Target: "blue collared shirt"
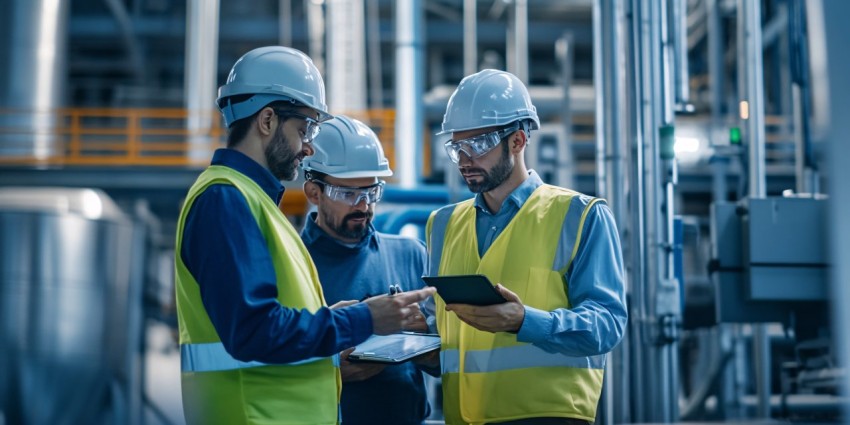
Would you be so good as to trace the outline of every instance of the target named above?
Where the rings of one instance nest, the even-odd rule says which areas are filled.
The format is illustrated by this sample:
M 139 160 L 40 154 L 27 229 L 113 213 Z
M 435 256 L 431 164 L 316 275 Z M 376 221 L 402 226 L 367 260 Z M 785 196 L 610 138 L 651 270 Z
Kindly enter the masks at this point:
M 208 187 L 195 201 L 187 215 L 180 254 L 188 270 L 198 283 L 204 307 L 226 350 L 237 360 L 271 363 L 288 363 L 315 357 L 330 356 L 365 340 L 372 332 L 371 314 L 364 303 L 340 309 L 320 308 L 316 313 L 284 307 L 278 301 L 277 280 L 266 238 L 280 235 L 263 235 L 243 195 L 235 186 L 218 184 Z M 255 181 L 269 197 L 278 203 L 283 193 L 284 187 L 268 170 L 240 152 L 230 149 L 219 149 L 214 154 L 212 164 L 231 168 Z
M 547 311 L 525 306 L 525 318 L 517 336 L 518 341 L 531 343 L 545 350 L 573 356 L 589 356 L 608 352 L 621 340 L 626 326 L 627 318 L 624 285 L 624 271 L 618 232 L 610 209 L 603 203 L 595 203 L 585 218 L 581 247 L 565 275 L 571 307 Z M 492 213 L 487 206 L 482 194 L 477 194 L 474 201 L 476 212 L 476 232 L 479 256 L 483 255 L 519 211 L 522 206 L 543 182 L 535 171 L 531 170 L 527 179 L 505 199 L 497 213 Z M 566 265 L 571 255 L 572 246 L 568 246 L 567 232 L 562 232 L 555 260 L 556 264 Z

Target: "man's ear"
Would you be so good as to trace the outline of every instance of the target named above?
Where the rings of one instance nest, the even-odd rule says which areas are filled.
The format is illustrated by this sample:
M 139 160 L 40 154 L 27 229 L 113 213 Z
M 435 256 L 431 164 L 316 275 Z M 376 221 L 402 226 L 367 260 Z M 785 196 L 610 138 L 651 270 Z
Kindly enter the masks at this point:
M 309 202 L 318 206 L 321 189 L 316 183 L 309 181 L 305 181 L 303 185 L 304 192 Z
M 273 123 L 277 118 L 277 116 L 273 109 L 269 107 L 263 107 L 257 115 L 255 122 L 257 127 L 258 133 L 262 136 L 269 136 L 273 134 Z
M 520 153 L 524 149 L 527 144 L 527 136 L 525 130 L 520 129 L 511 135 L 510 142 L 510 149 L 512 153 Z

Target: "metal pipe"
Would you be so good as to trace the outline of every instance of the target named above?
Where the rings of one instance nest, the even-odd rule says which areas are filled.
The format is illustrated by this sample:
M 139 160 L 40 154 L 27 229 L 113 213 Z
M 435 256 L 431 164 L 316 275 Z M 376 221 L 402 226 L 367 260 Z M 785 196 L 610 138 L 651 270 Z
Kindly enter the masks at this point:
M 219 0 L 187 0 L 187 10 L 185 70 L 185 83 L 184 99 L 187 111 L 186 129 L 189 142 L 188 158 L 197 161 L 208 160 L 214 142 L 209 135 L 213 125 L 217 125 L 215 103 L 218 62 Z
M 644 65 L 642 60 L 644 51 L 643 34 L 645 21 L 642 16 L 643 12 L 640 0 L 632 0 L 628 3 L 630 11 L 629 16 L 631 48 L 629 50 L 630 78 L 630 126 L 631 134 L 629 139 L 634 140 L 631 149 L 635 154 L 630 190 L 634 197 L 631 220 L 632 237 L 630 239 L 633 269 L 631 276 L 632 302 L 630 306 L 631 340 L 636 342 L 630 345 L 632 360 L 630 390 L 634 397 L 630 404 L 633 415 L 631 420 L 637 422 L 649 422 L 648 408 L 652 393 L 643 386 L 651 380 L 651 374 L 647 373 L 648 351 L 644 348 L 649 341 L 646 323 L 648 323 L 645 220 L 644 171 L 645 158 L 643 148 L 645 142 L 643 124 L 645 109 L 643 105 L 645 87 L 644 82 Z
M 24 135 L 8 134 L 0 135 L 0 155 L 27 156 L 43 159 L 58 153 L 53 129 L 55 125 L 55 110 L 63 105 L 66 80 L 66 53 L 69 0 L 18 0 L 5 2 L 0 7 L 6 18 L 5 24 L 0 31 L 5 41 L 0 46 L 0 63 L 5 65 L 5 74 L 0 83 L 0 108 L 17 110 L 17 114 L 0 115 L 0 125 L 10 128 L 15 128 Z
M 560 112 L 561 118 L 561 122 L 564 132 L 565 139 L 561 145 L 564 150 L 560 157 L 561 164 L 557 173 L 558 177 L 558 184 L 565 187 L 571 188 L 575 188 L 575 174 L 573 144 L 573 128 L 572 109 L 570 93 L 573 79 L 574 56 L 572 42 L 572 37 L 570 33 L 566 33 L 556 41 L 555 48 L 555 55 L 560 66 L 561 70 L 561 84 L 563 96 Z
M 627 210 L 626 189 L 632 180 L 627 177 L 628 150 L 625 137 L 626 103 L 625 87 L 627 75 L 624 58 L 624 30 L 625 18 L 623 0 L 596 0 L 593 4 L 593 36 L 594 82 L 596 106 L 596 130 L 597 196 L 606 198 L 619 228 L 620 238 L 628 242 L 632 234 Z M 632 369 L 628 363 L 631 334 L 627 333 L 623 346 L 609 355 L 610 362 L 606 369 L 606 391 L 603 396 L 603 422 L 607 424 L 631 422 L 628 406 L 630 399 L 629 374 Z M 570 136 L 572 131 L 570 108 L 567 102 L 562 113 Z M 565 91 L 565 99 L 569 99 L 569 92 Z M 628 275 L 627 283 L 635 277 Z
M 278 0 L 278 4 L 279 42 L 281 46 L 292 46 L 292 7 L 291 0 Z
M 396 148 L 396 158 L 395 165 L 400 186 L 404 188 L 410 188 L 416 185 L 420 171 L 421 164 L 415 160 L 421 156 L 424 111 L 422 97 L 424 76 L 422 70 L 424 44 L 423 29 L 423 5 L 421 0 L 401 0 L 396 3 L 396 126 L 395 132 Z
M 687 110 L 690 99 L 689 86 L 688 53 L 687 4 L 685 0 L 669 0 L 670 14 L 670 21 L 672 33 L 672 40 L 674 48 L 675 78 L 675 104 L 677 110 Z
M 850 369 L 850 335 L 842 331 L 844 324 L 850 323 L 850 310 L 845 307 L 850 304 L 850 252 L 850 240 L 846 237 L 850 232 L 850 222 L 846 218 L 846 212 L 850 207 L 850 186 L 839 183 L 850 181 L 850 169 L 845 162 L 850 155 L 850 144 L 846 141 L 850 130 L 850 122 L 846 115 L 850 107 L 850 80 L 845 77 L 850 65 L 850 51 L 846 45 L 846 40 L 850 40 L 850 29 L 845 20 L 850 14 L 850 2 L 839 0 L 813 1 L 807 4 L 810 20 L 823 22 L 822 26 L 809 25 L 811 35 L 825 41 L 823 56 L 829 58 L 825 81 L 821 82 L 829 87 L 832 93 L 828 100 L 826 112 L 830 123 L 826 137 L 828 144 L 827 160 L 831 171 L 830 180 L 838 184 L 830 185 L 830 243 L 831 263 L 832 324 L 836 341 L 838 368 Z M 846 397 L 850 396 L 850 374 L 845 373 L 841 381 L 841 393 Z M 850 403 L 844 402 L 843 407 L 845 421 L 850 415 Z
M 750 198 L 762 198 L 766 197 L 765 162 L 764 96 L 763 83 L 763 51 L 762 47 L 761 6 L 760 0 L 738 0 L 739 46 L 739 96 L 746 105 L 741 112 L 744 132 L 749 148 L 748 181 Z M 770 417 L 770 396 L 771 388 L 769 339 L 766 325 L 756 323 L 753 327 L 753 340 L 754 362 L 758 400 L 757 418 L 766 419 Z
M 309 55 L 318 70 L 324 75 L 326 75 L 325 62 L 324 57 L 325 53 L 324 49 L 325 35 L 325 17 L 322 3 L 317 2 L 310 0 L 303 0 L 308 24 L 308 47 Z
M 478 68 L 477 49 L 477 0 L 464 0 L 463 18 L 464 20 L 464 37 L 463 41 L 464 51 L 464 75 L 467 76 L 477 72 Z
M 528 42 L 528 11 L 527 0 L 514 0 L 514 7 L 509 10 L 508 16 L 507 39 L 507 65 L 508 71 L 514 74 L 525 84 L 529 86 Z
M 765 165 L 764 93 L 763 66 L 763 54 L 761 36 L 761 0 L 738 0 L 739 10 L 739 86 L 743 90 L 738 94 L 742 101 L 747 102 L 747 112 L 743 118 L 742 126 L 749 146 L 749 175 L 748 179 L 749 189 L 749 196 L 753 198 L 762 198 L 766 197 Z
M 625 96 L 623 89 L 625 81 L 625 70 L 622 61 L 623 49 L 621 43 L 622 31 L 620 27 L 622 16 L 622 5 L 620 1 L 613 2 L 609 0 L 595 0 L 593 7 L 593 35 L 595 42 L 593 46 L 594 72 L 594 87 L 596 95 L 596 131 L 597 195 L 608 200 L 615 219 L 619 223 L 626 223 L 625 207 L 626 203 L 624 182 L 628 182 L 625 176 L 626 164 L 624 141 L 624 114 Z
M 367 0 L 367 7 L 368 43 L 369 76 L 370 104 L 371 109 L 383 109 L 383 81 L 381 45 L 380 28 L 380 20 L 378 0 Z
M 711 134 L 714 139 L 718 136 L 723 125 L 723 109 L 725 88 L 724 55 L 723 35 L 725 31 L 725 27 L 721 18 L 719 0 L 708 0 L 704 3 L 707 9 L 708 29 L 708 54 L 709 82 L 711 102 L 712 129 Z M 712 143 L 717 144 L 717 140 Z
M 331 111 L 337 113 L 362 111 L 366 109 L 365 40 L 364 15 L 364 0 L 331 0 L 327 2 L 326 14 L 328 23 L 327 30 L 327 63 L 329 72 L 325 72 L 325 78 L 328 83 L 328 105 Z

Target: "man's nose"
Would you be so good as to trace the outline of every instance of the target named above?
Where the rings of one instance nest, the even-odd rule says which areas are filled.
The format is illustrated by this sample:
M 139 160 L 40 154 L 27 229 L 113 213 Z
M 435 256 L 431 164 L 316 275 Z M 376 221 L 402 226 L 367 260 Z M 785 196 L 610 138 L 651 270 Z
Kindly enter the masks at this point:
M 362 196 L 358 198 L 356 203 L 357 204 L 353 205 L 353 208 L 360 211 L 364 211 L 368 210 L 369 205 L 367 202 L 367 198 L 364 196 Z
M 315 151 L 313 147 L 312 143 L 303 143 L 302 141 L 302 151 L 304 154 L 304 156 L 310 156 L 314 155 Z

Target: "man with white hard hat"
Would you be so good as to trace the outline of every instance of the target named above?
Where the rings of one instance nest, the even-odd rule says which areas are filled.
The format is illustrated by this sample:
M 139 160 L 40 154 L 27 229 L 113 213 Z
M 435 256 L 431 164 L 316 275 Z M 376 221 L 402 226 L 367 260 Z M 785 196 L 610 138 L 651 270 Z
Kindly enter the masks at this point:
M 431 295 L 427 290 L 406 292 L 403 296 L 378 298 L 340 308 L 327 307 L 313 262 L 296 231 L 277 207 L 284 191 L 280 181 L 295 179 L 299 163 L 314 152 L 312 143 L 322 123 L 332 117 L 327 112 L 323 79 L 309 57 L 294 49 L 275 46 L 251 50 L 235 63 L 216 100 L 228 129 L 227 147 L 216 151 L 209 166 L 190 188 L 178 221 L 175 263 L 183 403 L 186 421 L 190 424 L 337 424 L 340 383 L 337 353 L 375 334 L 390 334 L 422 319 L 417 303 Z
M 429 275 L 483 274 L 490 278 L 507 302 L 490 306 L 446 304 L 436 295 L 437 328 L 442 339 L 441 364 L 444 412 L 447 424 L 516 423 L 529 424 L 586 424 L 594 421 L 603 379 L 605 354 L 620 342 L 627 322 L 623 281 L 623 266 L 618 234 L 610 211 L 602 200 L 543 183 L 537 173 L 526 168 L 523 155 L 531 133 L 541 125 L 525 85 L 516 76 L 504 71 L 484 70 L 463 79 L 448 102 L 441 133 L 450 137 L 444 146 L 475 198 L 442 208 L 431 215 L 426 230 L 429 249 Z
M 317 211 L 309 215 L 301 236 L 317 267 L 326 299 L 330 303 L 353 299 L 363 299 L 388 292 L 388 285 L 398 285 L 403 292 L 421 289 L 425 285 L 420 278 L 426 271 L 427 253 L 423 242 L 410 238 L 377 232 L 372 224 L 376 204 L 381 200 L 385 182 L 380 179 L 393 175 L 378 138 L 370 128 L 358 120 L 340 115 L 323 124 L 323 131 L 314 141 L 314 155 L 305 159 L 302 165 L 305 176 L 304 190 L 309 201 L 317 206 Z M 403 425 L 421 424 L 430 412 L 422 373 L 410 362 L 394 365 L 349 362 L 347 358 L 353 348 L 341 353 L 341 369 L 343 384 L 341 404 L 342 422 L 348 425 L 390 424 Z M 423 317 L 419 316 L 406 330 L 428 330 Z

